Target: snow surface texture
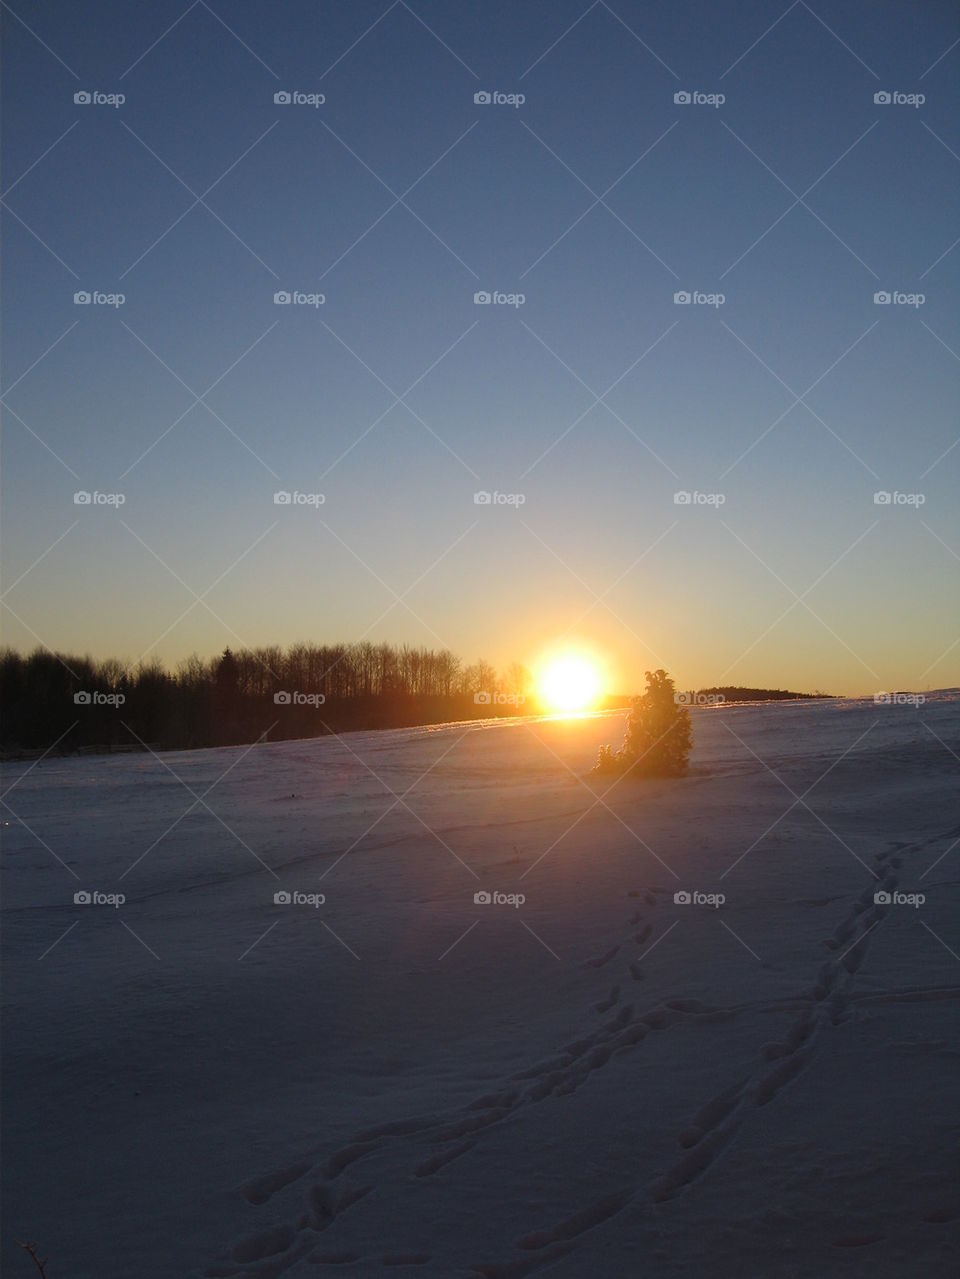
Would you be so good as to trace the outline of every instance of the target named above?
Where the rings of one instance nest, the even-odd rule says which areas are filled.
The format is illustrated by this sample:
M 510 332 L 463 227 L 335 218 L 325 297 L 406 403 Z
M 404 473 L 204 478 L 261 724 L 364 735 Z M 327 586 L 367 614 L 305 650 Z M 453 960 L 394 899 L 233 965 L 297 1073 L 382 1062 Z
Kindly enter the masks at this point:
M 315 1275 L 518 1276 L 955 1276 L 960 1238 L 956 1145 L 960 968 L 957 908 L 959 699 L 940 694 L 919 708 L 854 701 L 698 709 L 691 776 L 677 781 L 587 781 L 599 744 L 621 740 L 623 715 L 459 725 L 197 752 L 45 761 L 6 769 L 5 852 L 5 1256 L 8 1276 L 33 1273 L 14 1239 L 38 1239 L 54 1279 Z M 76 891 L 126 895 L 123 905 L 73 903 Z M 273 902 L 280 891 L 326 895 L 324 905 Z M 724 894 L 724 904 L 675 901 L 674 893 Z M 526 900 L 474 902 L 475 892 L 523 895 Z

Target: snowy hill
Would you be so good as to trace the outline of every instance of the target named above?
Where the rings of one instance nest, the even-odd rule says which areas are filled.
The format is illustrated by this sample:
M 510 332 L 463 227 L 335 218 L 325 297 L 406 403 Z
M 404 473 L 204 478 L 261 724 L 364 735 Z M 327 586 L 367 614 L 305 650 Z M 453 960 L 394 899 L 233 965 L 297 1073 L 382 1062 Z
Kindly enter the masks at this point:
M 14 1239 L 38 1239 L 54 1279 L 258 1275 L 561 1277 L 955 1275 L 959 1216 L 956 1153 L 960 939 L 957 910 L 959 698 L 936 694 L 920 707 L 845 701 L 695 710 L 691 776 L 677 781 L 598 783 L 586 777 L 601 742 L 620 742 L 624 715 L 466 724 L 177 754 L 49 760 L 5 769 L 5 1127 L 4 1256 L 10 1276 L 31 1272 Z

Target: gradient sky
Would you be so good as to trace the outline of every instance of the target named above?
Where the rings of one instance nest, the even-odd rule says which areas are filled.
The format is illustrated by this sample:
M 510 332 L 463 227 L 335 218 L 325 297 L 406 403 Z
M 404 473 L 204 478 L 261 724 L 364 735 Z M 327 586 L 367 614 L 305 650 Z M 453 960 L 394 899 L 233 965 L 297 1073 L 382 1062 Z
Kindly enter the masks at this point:
M 530 663 L 561 641 L 597 651 L 617 688 L 635 688 L 647 666 L 666 665 L 682 687 L 739 682 L 851 693 L 960 684 L 960 524 L 957 507 L 960 213 L 960 20 L 950 0 L 815 4 L 733 0 L 649 4 L 369 2 L 17 3 L 4 7 L 4 642 L 174 662 L 236 645 L 368 638 L 448 646 L 467 659 Z M 275 290 L 323 292 L 323 307 L 274 305 Z M 123 508 L 74 505 L 75 490 L 124 494 Z M 325 494 L 323 507 L 274 505 L 278 489 Z M 125 294 L 123 307 L 73 305 L 76 290 Z M 723 307 L 674 305 L 675 290 L 725 294 Z M 523 307 L 474 305 L 477 290 L 525 294 Z M 923 306 L 873 304 L 879 289 L 925 294 Z M 474 504 L 477 489 L 524 494 L 523 506 Z M 324 106 L 273 104 L 279 90 L 326 94 Z M 878 90 L 926 95 L 922 106 L 874 104 Z M 725 95 L 723 106 L 674 104 L 679 90 Z M 125 94 L 123 106 L 73 103 L 82 90 Z M 478 90 L 526 95 L 522 106 L 473 103 Z M 875 505 L 878 490 L 924 495 L 924 505 Z M 724 505 L 676 505 L 676 491 L 723 494 Z

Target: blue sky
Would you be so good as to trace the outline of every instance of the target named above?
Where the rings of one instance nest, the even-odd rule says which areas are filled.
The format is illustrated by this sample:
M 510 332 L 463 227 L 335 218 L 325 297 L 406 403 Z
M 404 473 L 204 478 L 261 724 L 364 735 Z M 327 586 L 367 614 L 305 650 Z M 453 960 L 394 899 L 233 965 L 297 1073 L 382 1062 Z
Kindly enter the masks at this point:
M 957 518 L 960 146 L 957 120 L 960 23 L 952 3 L 496 4 L 20 3 L 4 12 L 4 642 L 172 662 L 229 645 L 366 638 L 449 646 L 466 658 L 528 662 L 563 641 L 598 653 L 617 687 L 633 688 L 648 665 L 666 665 L 684 686 L 734 682 L 851 692 L 960 684 L 960 529 Z M 275 505 L 276 490 L 324 494 L 323 505 Z M 123 305 L 74 305 L 76 291 L 124 294 Z M 122 493 L 123 505 L 75 505 L 74 492 Z M 323 294 L 323 305 L 275 305 L 276 291 Z M 325 95 L 323 105 L 274 104 L 276 92 Z M 523 503 L 475 504 L 475 491 L 523 495 Z M 480 291 L 523 296 L 522 304 L 474 304 Z M 523 95 L 525 102 L 474 103 L 476 92 Z M 123 104 L 73 102 L 78 91 L 125 98 Z M 674 102 L 682 92 L 724 96 L 724 102 Z M 682 290 L 724 302 L 676 304 Z M 877 305 L 878 291 L 924 298 Z M 877 92 L 926 99 L 875 103 Z M 911 498 L 876 504 L 877 491 Z

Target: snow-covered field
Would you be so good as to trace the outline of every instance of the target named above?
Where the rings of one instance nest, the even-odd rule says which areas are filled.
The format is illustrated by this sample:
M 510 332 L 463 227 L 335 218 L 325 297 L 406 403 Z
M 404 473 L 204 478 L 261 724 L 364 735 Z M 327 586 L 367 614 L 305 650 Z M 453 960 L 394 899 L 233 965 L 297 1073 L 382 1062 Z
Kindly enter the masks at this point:
M 38 1239 L 54 1279 L 169 1279 L 179 1276 L 648 1276 L 952 1276 L 957 1273 L 960 932 L 958 921 L 960 698 L 940 694 L 918 709 L 856 701 L 696 710 L 692 774 L 679 781 L 592 783 L 585 778 L 601 741 L 619 742 L 624 716 L 461 725 L 187 753 L 52 760 L 6 768 L 5 851 L 5 1256 L 9 1276 L 34 1272 L 14 1239 Z M 74 904 L 76 891 L 126 895 L 121 904 Z M 324 904 L 274 902 L 279 892 L 325 895 Z M 723 895 L 724 903 L 675 901 L 676 892 Z M 476 903 L 477 891 L 526 898 Z

